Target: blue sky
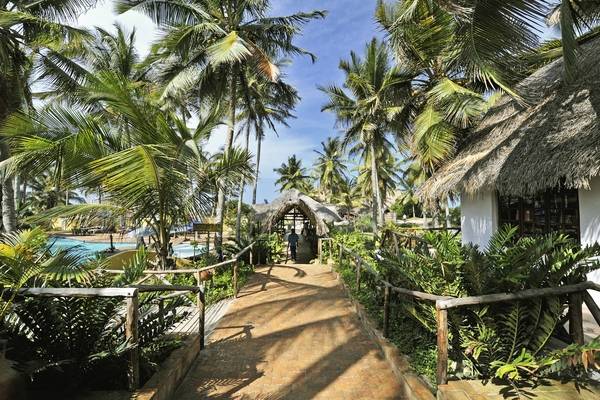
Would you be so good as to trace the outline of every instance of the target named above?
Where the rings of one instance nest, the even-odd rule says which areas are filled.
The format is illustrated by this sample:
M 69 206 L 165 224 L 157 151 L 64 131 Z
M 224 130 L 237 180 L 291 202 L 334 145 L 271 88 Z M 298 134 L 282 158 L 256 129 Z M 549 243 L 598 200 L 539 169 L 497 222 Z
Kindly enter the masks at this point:
M 258 201 L 271 200 L 278 195 L 274 183 L 276 179 L 273 169 L 285 161 L 289 155 L 295 154 L 302 159 L 305 166 L 311 167 L 315 154 L 313 150 L 320 147 L 320 142 L 337 133 L 334 127 L 334 118 L 330 113 L 320 113 L 320 108 L 326 100 L 326 96 L 317 89 L 317 85 L 325 85 L 342 82 L 343 76 L 338 69 L 339 59 L 348 57 L 351 50 L 362 51 L 363 46 L 374 36 L 382 36 L 373 18 L 376 0 L 273 0 L 272 15 L 285 15 L 300 11 L 309 11 L 315 9 L 328 10 L 327 19 L 315 21 L 306 26 L 303 35 L 298 38 L 296 44 L 313 52 L 318 57 L 314 65 L 309 58 L 296 58 L 285 71 L 288 81 L 298 89 L 302 100 L 296 110 L 297 119 L 289 120 L 290 128 L 280 127 L 278 137 L 269 133 L 264 143 L 259 186 Z M 147 54 L 150 43 L 156 38 L 157 31 L 152 22 L 144 16 L 131 11 L 118 17 L 113 14 L 111 1 L 105 1 L 79 18 L 79 25 L 88 28 L 96 26 L 109 29 L 115 21 L 129 28 L 136 26 L 140 54 Z M 221 132 L 217 132 L 207 145 L 208 149 L 214 151 L 222 145 L 224 138 Z

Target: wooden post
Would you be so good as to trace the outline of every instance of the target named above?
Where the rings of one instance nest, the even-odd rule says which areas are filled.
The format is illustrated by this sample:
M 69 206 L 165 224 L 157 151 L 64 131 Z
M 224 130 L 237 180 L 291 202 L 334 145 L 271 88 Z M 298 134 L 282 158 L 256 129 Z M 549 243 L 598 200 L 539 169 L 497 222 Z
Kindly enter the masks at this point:
M 139 370 L 138 323 L 139 315 L 139 300 L 136 292 L 136 294 L 126 299 L 126 312 L 125 335 L 126 339 L 132 347 L 129 352 L 128 369 L 128 387 L 131 392 L 139 388 L 139 383 L 140 379 Z
M 323 263 L 322 252 L 322 240 L 320 237 L 318 240 L 318 252 L 319 264 L 321 264 Z
M 233 284 L 234 298 L 237 298 L 238 290 L 238 265 L 239 261 L 236 259 L 235 263 L 233 265 Z
M 392 234 L 391 232 L 393 238 L 395 249 L 395 253 L 398 258 L 399 254 L 399 246 L 398 239 L 396 234 L 392 232 Z
M 158 315 L 159 323 L 161 327 L 164 327 L 164 300 L 162 299 L 159 300 L 158 309 Z
M 205 346 L 204 335 L 205 337 L 205 297 L 204 292 L 202 289 L 197 292 L 196 297 L 197 306 L 198 312 L 198 332 L 199 336 L 200 350 L 203 350 Z
M 249 261 L 251 266 L 254 267 L 253 257 L 254 245 L 255 244 L 251 244 L 249 252 Z
M 360 290 L 361 278 L 361 260 L 360 258 L 356 258 L 356 287 L 358 292 Z
M 578 344 L 584 344 L 583 322 L 582 311 L 582 307 L 583 297 L 581 292 L 569 294 L 569 332 L 574 342 Z
M 338 264 L 341 268 L 343 261 L 343 246 L 340 242 L 339 249 L 339 264 Z
M 391 288 L 387 285 L 385 285 L 384 294 L 384 301 L 383 328 L 383 333 L 384 337 L 388 337 L 389 333 L 389 328 L 390 306 L 390 294 Z
M 596 322 L 596 323 L 600 325 L 600 309 L 594 300 L 591 296 L 586 290 L 584 293 L 583 291 L 583 299 L 589 310 Z
M 447 310 L 436 309 L 437 333 L 437 385 L 443 385 L 447 384 L 448 353 L 448 321 Z

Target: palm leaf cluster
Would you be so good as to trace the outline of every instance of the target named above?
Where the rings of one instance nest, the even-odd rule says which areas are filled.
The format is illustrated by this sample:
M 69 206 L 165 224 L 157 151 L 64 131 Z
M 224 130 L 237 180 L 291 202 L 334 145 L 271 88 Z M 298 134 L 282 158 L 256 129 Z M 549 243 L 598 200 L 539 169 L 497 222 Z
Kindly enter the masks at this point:
M 297 159 L 296 155 L 293 155 L 288 158 L 287 163 L 282 163 L 280 167 L 273 170 L 280 176 L 275 183 L 275 184 L 279 186 L 281 191 L 290 190 L 295 189 L 305 193 L 311 191 L 310 182 L 310 177 L 308 174 L 307 169 L 302 166 L 302 160 Z
M 428 233 L 422 236 L 420 243 L 414 251 L 402 247 L 398 256 L 386 254 L 382 267 L 396 285 L 439 295 L 459 297 L 520 291 L 534 288 L 553 287 L 585 281 L 587 273 L 600 267 L 599 261 L 590 260 L 600 252 L 598 246 L 581 249 L 573 240 L 562 234 L 550 234 L 538 237 L 517 238 L 516 229 L 507 227 L 495 234 L 485 251 L 472 246 L 463 246 L 448 233 Z M 566 299 L 559 296 L 508 303 L 495 303 L 490 305 L 456 309 L 449 311 L 451 356 L 464 369 L 454 371 L 458 375 L 465 375 L 489 378 L 497 374 L 505 376 L 509 367 L 527 359 L 536 367 L 527 371 L 523 368 L 518 378 L 557 371 L 546 368 L 558 361 L 557 355 L 548 346 L 552 338 L 560 337 L 563 329 L 559 323 L 565 311 Z M 435 316 L 435 306 L 421 302 L 404 301 L 399 304 L 403 311 L 422 324 L 427 331 L 434 333 L 436 329 Z

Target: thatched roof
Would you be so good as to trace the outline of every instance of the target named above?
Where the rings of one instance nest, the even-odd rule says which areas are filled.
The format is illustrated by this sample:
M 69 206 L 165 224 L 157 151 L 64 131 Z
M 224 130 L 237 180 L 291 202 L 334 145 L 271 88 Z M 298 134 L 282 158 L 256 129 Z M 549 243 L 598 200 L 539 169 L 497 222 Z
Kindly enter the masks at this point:
M 421 197 L 428 202 L 443 197 L 452 192 L 464 192 L 471 195 L 479 191 L 494 190 L 507 195 L 530 195 L 561 184 L 571 188 L 589 188 L 590 178 L 600 174 L 600 40 L 594 40 L 582 45 L 579 60 L 579 72 L 574 82 L 568 83 L 563 80 L 563 60 L 559 59 L 540 69 L 517 85 L 518 91 L 527 102 L 528 106 L 520 104 L 509 96 L 504 96 L 488 112 L 473 133 L 473 139 L 449 162 L 424 184 L 420 191 Z
M 295 207 L 302 211 L 316 228 L 318 236 L 324 236 L 330 231 L 326 223 L 331 223 L 341 221 L 341 218 L 333 206 L 320 203 L 297 190 L 290 190 L 283 193 L 276 199 L 269 204 L 258 204 L 253 206 L 256 214 L 255 218 L 263 223 L 263 229 L 269 232 L 284 215 Z

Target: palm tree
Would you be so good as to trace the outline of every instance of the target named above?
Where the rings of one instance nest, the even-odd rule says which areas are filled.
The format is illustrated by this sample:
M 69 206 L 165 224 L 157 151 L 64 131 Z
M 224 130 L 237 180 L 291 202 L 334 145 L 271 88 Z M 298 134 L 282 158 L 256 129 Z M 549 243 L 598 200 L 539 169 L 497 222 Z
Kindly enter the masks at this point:
M 421 1 L 400 2 L 396 6 L 380 3 L 377 10 L 377 20 L 389 32 L 390 45 L 396 56 L 397 62 L 412 72 L 412 112 L 409 119 L 411 133 L 405 142 L 406 146 L 417 160 L 428 173 L 432 173 L 442 163 L 453 155 L 458 140 L 467 133 L 467 129 L 486 111 L 489 104 L 483 94 L 487 88 L 510 89 L 506 82 L 498 77 L 502 75 L 499 71 L 500 65 L 491 71 L 456 55 L 463 50 L 460 40 L 459 22 L 443 7 Z M 497 96 L 491 96 L 492 101 Z M 483 68 L 483 72 L 477 68 Z
M 16 0 L 0 2 L 0 94 L 0 126 L 9 114 L 21 109 L 27 110 L 31 105 L 31 100 L 28 80 L 33 65 L 44 59 L 44 51 L 59 43 L 82 40 L 87 35 L 84 31 L 67 26 L 63 22 L 75 19 L 79 14 L 95 4 L 97 0 L 59 0 L 53 1 Z M 5 231 L 10 232 L 16 229 L 16 214 L 14 198 L 13 176 L 5 176 L 2 185 L 2 211 L 3 227 Z M 8 149 L 4 143 L 0 143 L 0 160 L 6 159 L 9 155 Z
M 397 186 L 397 183 L 400 179 L 397 173 L 399 169 L 397 161 L 393 155 L 387 152 L 384 154 L 376 155 L 377 161 L 378 190 L 382 194 L 382 198 L 387 199 L 389 194 L 393 193 Z M 370 152 L 365 157 L 365 163 L 358 168 L 358 175 L 356 185 L 363 198 L 368 199 L 373 199 L 373 186 L 371 169 L 372 167 Z
M 253 67 L 257 73 L 272 81 L 277 81 L 280 71 L 273 60 L 291 55 L 312 55 L 294 44 L 294 37 L 301 32 L 301 27 L 313 19 L 326 17 L 324 10 L 281 17 L 272 17 L 267 15 L 270 5 L 268 0 L 223 1 L 219 0 L 176 0 L 168 2 L 149 0 L 122 0 L 117 2 L 117 10 L 122 13 L 133 9 L 148 15 L 159 26 L 167 28 L 165 35 L 155 46 L 152 59 L 162 63 L 159 68 L 166 83 L 163 98 L 177 97 L 184 93 L 205 99 L 212 92 L 218 99 L 221 93 L 226 95 L 229 108 L 229 127 L 225 141 L 225 152 L 232 148 L 236 123 L 238 100 L 245 97 L 243 93 L 246 68 Z M 217 223 L 222 224 L 225 204 L 225 191 L 219 190 L 216 213 Z
M 383 225 L 383 199 L 379 184 L 378 167 L 378 155 L 386 152 L 381 150 L 392 146 L 389 137 L 401 133 L 404 129 L 402 116 L 409 111 L 407 106 L 410 95 L 410 76 L 398 66 L 392 66 L 388 47 L 374 38 L 366 47 L 364 60 L 352 51 L 348 61 L 344 60 L 340 61 L 340 68 L 346 75 L 343 88 L 335 86 L 321 88 L 329 97 L 329 102 L 322 107 L 322 111 L 333 111 L 336 115 L 338 123 L 346 129 L 343 145 L 358 144 L 364 148 L 370 162 L 372 190 L 373 230 L 377 232 L 377 225 Z
M 295 89 L 280 78 L 277 82 L 272 82 L 254 74 L 248 70 L 249 75 L 246 80 L 245 98 L 241 108 L 241 118 L 244 122 L 241 129 L 245 132 L 246 151 L 249 149 L 250 133 L 253 128 L 257 142 L 256 163 L 253 190 L 253 204 L 256 204 L 256 196 L 260 167 L 261 149 L 266 127 L 276 133 L 276 123 L 289 127 L 287 120 L 295 117 L 291 112 L 299 98 Z M 245 182 L 240 182 L 236 223 L 236 240 L 241 240 L 241 222 L 243 197 Z
M 338 138 L 327 138 L 326 142 L 321 142 L 322 150 L 313 150 L 319 155 L 314 164 L 314 172 L 319 183 L 319 189 L 329 203 L 340 191 L 342 186 L 347 179 L 347 169 L 345 162 L 341 140 Z
M 163 111 L 144 88 L 113 71 L 102 71 L 95 74 L 95 79 L 85 87 L 86 97 L 99 103 L 105 112 L 90 114 L 55 105 L 41 113 L 33 115 L 17 114 L 10 118 L 1 133 L 7 136 L 14 155 L 2 165 L 6 170 L 23 169 L 31 173 L 52 169 L 61 170 L 65 181 L 83 187 L 101 187 L 109 201 L 101 204 L 68 205 L 56 207 L 31 219 L 32 222 L 57 217 L 95 216 L 109 212 L 116 216 L 128 215 L 135 223 L 148 225 L 155 233 L 160 266 L 165 269 L 167 264 L 169 237 L 172 227 L 206 215 L 212 207 L 213 194 L 218 189 L 213 182 L 230 189 L 242 176 L 251 179 L 250 154 L 235 148 L 208 161 L 203 155 L 200 142 L 175 114 Z M 127 128 L 130 138 L 129 147 L 113 139 L 121 135 L 123 126 Z M 115 125 L 109 115 L 116 115 L 122 120 Z M 57 168 L 57 164 L 62 164 L 65 168 Z M 208 129 L 203 125 L 199 129 Z
M 295 154 L 288 158 L 287 164 L 283 162 L 280 167 L 273 170 L 280 176 L 275 183 L 279 188 L 280 192 L 288 190 L 296 189 L 307 194 L 311 189 L 310 178 L 307 174 L 306 168 L 302 167 L 302 161 L 298 159 Z
M 257 144 L 255 168 L 255 173 L 252 196 L 252 204 L 256 204 L 257 190 L 260 171 L 260 163 L 261 159 L 262 143 L 265 137 L 265 133 L 267 128 L 277 134 L 277 124 L 289 127 L 287 120 L 291 118 L 296 118 L 292 112 L 300 98 L 296 89 L 280 79 L 278 82 L 270 82 L 264 81 L 255 87 L 255 92 L 251 98 L 257 101 L 252 105 L 255 112 L 254 128 Z
M 136 48 L 136 32 L 134 28 L 128 33 L 120 24 L 114 24 L 115 32 L 113 33 L 97 27 L 92 38 L 83 42 L 68 43 L 57 49 L 48 52 L 40 66 L 41 73 L 37 79 L 44 83 L 45 91 L 41 93 L 35 93 L 39 98 L 52 101 L 65 101 L 69 104 L 82 105 L 90 109 L 97 109 L 98 104 L 88 102 L 85 93 L 85 86 L 93 80 L 96 72 L 109 70 L 117 72 L 120 76 L 125 77 L 132 81 L 145 82 L 145 76 L 147 69 L 140 61 Z

